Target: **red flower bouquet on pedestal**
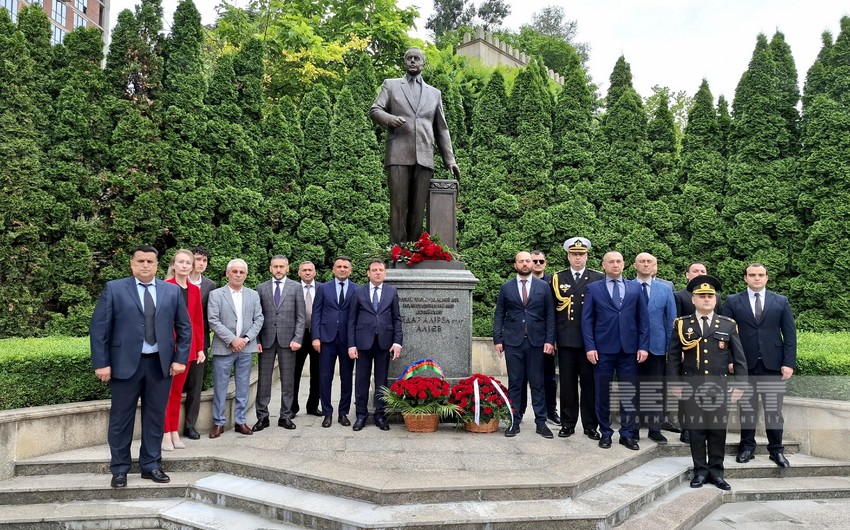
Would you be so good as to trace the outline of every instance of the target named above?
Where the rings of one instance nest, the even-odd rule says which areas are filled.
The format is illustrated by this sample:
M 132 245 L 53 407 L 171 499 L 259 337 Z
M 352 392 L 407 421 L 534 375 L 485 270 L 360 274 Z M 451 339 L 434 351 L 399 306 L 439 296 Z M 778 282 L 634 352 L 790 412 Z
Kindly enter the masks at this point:
M 405 262 L 409 266 L 426 261 L 451 261 L 458 258 L 457 254 L 448 249 L 441 244 L 437 236 L 431 236 L 428 232 L 424 232 L 417 241 L 395 245 L 389 248 L 390 256 L 393 262 Z

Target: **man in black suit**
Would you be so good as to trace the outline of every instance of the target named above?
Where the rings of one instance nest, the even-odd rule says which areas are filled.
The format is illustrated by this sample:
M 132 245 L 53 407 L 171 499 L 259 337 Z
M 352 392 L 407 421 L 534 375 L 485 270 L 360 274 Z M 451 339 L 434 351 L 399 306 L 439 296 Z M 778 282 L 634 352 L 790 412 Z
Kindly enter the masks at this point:
M 580 411 L 584 434 L 593 440 L 599 440 L 598 422 L 595 410 L 595 389 L 593 366 L 586 357 L 581 328 L 582 312 L 587 285 L 605 278 L 602 273 L 585 267 L 592 242 L 585 238 L 574 237 L 565 241 L 563 246 L 567 254 L 568 269 L 557 272 L 552 278 L 551 284 L 556 308 L 557 352 L 560 369 L 561 428 L 557 436 L 565 438 L 574 434 Z
M 753 458 L 756 446 L 755 433 L 758 417 L 758 403 L 760 395 L 764 410 L 769 456 L 779 467 L 786 468 L 791 465 L 785 456 L 782 441 L 784 421 L 782 411 L 785 383 L 793 374 L 796 367 L 796 331 L 794 318 L 787 298 L 765 288 L 769 278 L 767 268 L 758 262 L 746 266 L 744 278 L 748 288 L 729 297 L 723 312 L 737 322 L 750 376 L 750 392 L 741 400 L 741 439 L 737 461 L 743 464 Z
M 300 387 L 302 370 L 309 357 L 309 390 L 306 406 L 307 414 L 315 416 L 324 416 L 319 409 L 320 393 L 320 353 L 313 348 L 311 331 L 313 302 L 316 296 L 320 282 L 315 281 L 316 271 L 314 263 L 310 261 L 304 261 L 299 266 L 298 272 L 302 291 L 302 295 L 305 301 L 305 312 L 306 316 L 304 336 L 302 346 L 296 353 L 296 359 L 294 389 L 294 393 L 292 409 L 293 414 L 297 414 L 300 409 L 298 398 Z
M 511 438 L 520 432 L 522 392 L 526 384 L 531 386 L 532 406 L 535 416 L 536 432 L 545 438 L 553 438 L 552 432 L 546 425 L 546 413 L 543 360 L 543 355 L 554 355 L 555 330 L 554 306 L 549 285 L 532 275 L 532 260 L 530 252 L 521 252 L 516 255 L 514 266 L 517 273 L 515 278 L 503 284 L 498 296 L 494 317 L 493 337 L 495 348 L 500 356 L 505 355 L 509 384 L 509 396 L 514 412 L 511 425 L 504 434 Z
M 154 247 L 139 247 L 133 251 L 130 263 L 133 276 L 107 282 L 95 308 L 90 324 L 90 341 L 93 367 L 96 377 L 110 385 L 111 399 L 108 438 L 111 454 L 112 487 L 125 487 L 131 464 L 130 447 L 132 443 L 137 403 L 141 396 L 141 446 L 139 457 L 142 478 L 166 484 L 171 478 L 161 470 L 161 441 L 163 435 L 165 412 L 171 385 L 171 377 L 185 371 L 191 347 L 192 329 L 187 309 L 178 286 L 155 279 L 159 254 Z
M 202 387 L 207 363 L 199 363 L 190 370 L 184 384 L 184 391 L 186 395 L 184 406 L 185 413 L 184 436 L 193 440 L 198 440 L 200 435 L 196 428 L 200 407 Z M 213 280 L 204 275 L 209 263 L 209 253 L 204 247 L 196 247 L 191 250 L 194 257 L 194 268 L 188 280 L 200 288 L 204 323 L 204 351 L 208 354 L 210 347 L 210 331 L 207 316 L 207 304 L 210 292 L 218 287 Z
M 547 416 L 548 421 L 556 425 L 561 425 L 560 417 L 557 411 L 557 386 L 556 355 L 544 356 L 544 384 L 546 404 Z M 540 250 L 531 250 L 532 262 L 532 275 L 537 278 L 542 280 L 550 285 L 552 280 L 552 275 L 545 272 L 547 262 L 546 257 L 544 252 Z M 523 391 L 522 413 L 524 414 L 527 407 L 527 391 Z
M 331 391 L 337 360 L 339 361 L 340 393 L 338 421 L 342 426 L 350 426 L 351 422 L 348 418 L 351 403 L 354 363 L 348 354 L 348 324 L 349 312 L 354 291 L 359 285 L 349 280 L 351 272 L 351 259 L 346 256 L 340 256 L 335 259 L 333 270 L 334 279 L 319 286 L 313 303 L 312 324 L 312 346 L 321 355 L 320 378 L 321 383 L 320 392 L 323 416 L 322 427 L 327 428 L 332 426 L 333 407 L 331 403 Z
M 375 395 L 374 393 L 374 422 L 382 430 L 386 431 L 390 428 L 384 416 L 384 405 L 381 388 L 387 385 L 390 358 L 397 359 L 401 352 L 403 336 L 398 294 L 394 287 L 383 282 L 386 271 L 384 262 L 372 259 L 367 273 L 369 283 L 356 289 L 352 298 L 348 323 L 348 355 L 356 364 L 355 396 L 356 420 L 353 426 L 354 431 L 361 431 L 368 416 L 368 405 L 370 382 L 374 363 Z

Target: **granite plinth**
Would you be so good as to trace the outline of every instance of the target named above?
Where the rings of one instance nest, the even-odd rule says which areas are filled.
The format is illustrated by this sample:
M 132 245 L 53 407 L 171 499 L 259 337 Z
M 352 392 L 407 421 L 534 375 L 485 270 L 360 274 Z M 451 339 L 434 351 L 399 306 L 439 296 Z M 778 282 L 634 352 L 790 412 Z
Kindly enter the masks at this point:
M 390 366 L 390 378 L 398 377 L 405 366 L 419 359 L 431 358 L 441 366 L 447 379 L 464 378 L 472 374 L 471 352 L 472 348 L 472 292 L 478 281 L 469 270 L 417 267 L 413 268 L 392 268 L 387 271 L 387 282 L 398 289 L 403 326 L 404 339 L 402 356 Z M 454 262 L 425 262 L 429 264 L 442 263 L 450 264 Z

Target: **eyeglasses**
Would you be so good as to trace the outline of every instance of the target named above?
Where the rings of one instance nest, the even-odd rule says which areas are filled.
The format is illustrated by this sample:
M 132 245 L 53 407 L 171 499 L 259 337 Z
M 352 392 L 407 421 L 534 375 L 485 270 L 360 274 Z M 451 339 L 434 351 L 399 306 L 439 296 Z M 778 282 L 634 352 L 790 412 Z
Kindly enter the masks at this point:
M 532 262 L 535 264 L 545 264 L 546 262 L 546 260 L 545 259 L 541 260 L 537 260 L 533 259 Z

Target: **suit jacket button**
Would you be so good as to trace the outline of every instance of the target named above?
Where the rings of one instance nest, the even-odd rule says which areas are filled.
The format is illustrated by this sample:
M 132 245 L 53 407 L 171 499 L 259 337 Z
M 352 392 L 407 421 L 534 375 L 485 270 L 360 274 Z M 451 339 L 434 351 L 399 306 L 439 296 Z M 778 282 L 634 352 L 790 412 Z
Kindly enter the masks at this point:
M 704 375 L 708 375 L 709 373 L 709 372 L 707 369 L 704 373 L 706 374 Z

